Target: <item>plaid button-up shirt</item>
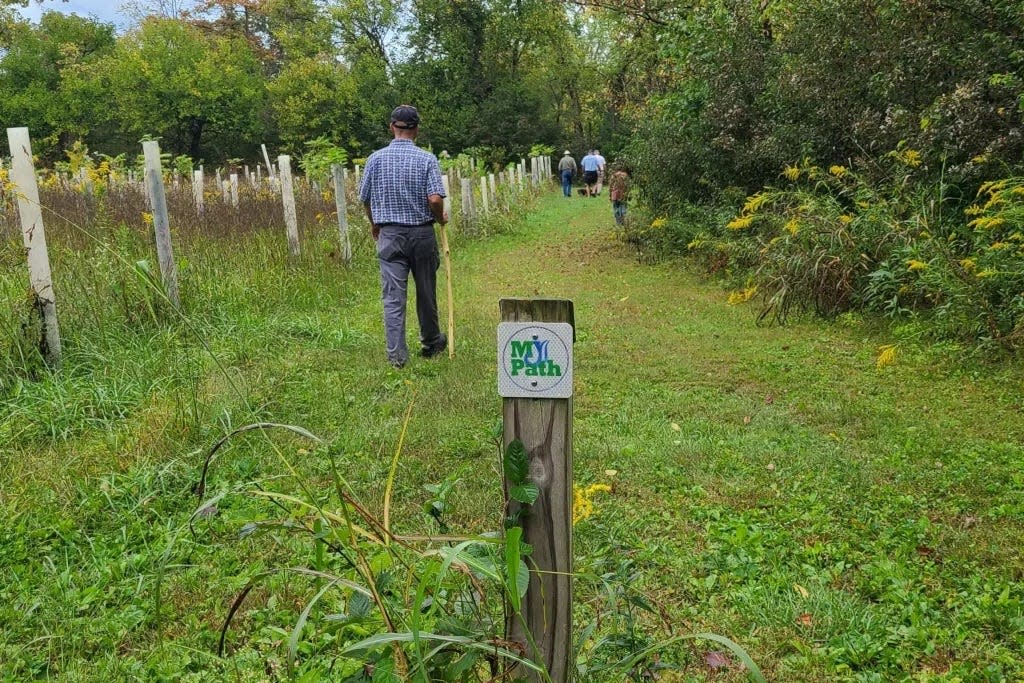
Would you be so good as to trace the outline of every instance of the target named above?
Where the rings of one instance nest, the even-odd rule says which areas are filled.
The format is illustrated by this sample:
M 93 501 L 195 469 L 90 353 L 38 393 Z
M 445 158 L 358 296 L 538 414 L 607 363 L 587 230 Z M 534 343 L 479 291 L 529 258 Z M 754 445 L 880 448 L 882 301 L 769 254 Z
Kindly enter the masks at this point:
M 434 155 L 416 146 L 412 140 L 395 139 L 386 147 L 375 152 L 368 158 L 359 189 L 361 202 L 369 203 L 372 217 L 375 225 L 392 224 L 411 226 L 433 223 L 434 218 L 429 208 L 427 197 L 434 194 L 445 196 L 439 163 Z

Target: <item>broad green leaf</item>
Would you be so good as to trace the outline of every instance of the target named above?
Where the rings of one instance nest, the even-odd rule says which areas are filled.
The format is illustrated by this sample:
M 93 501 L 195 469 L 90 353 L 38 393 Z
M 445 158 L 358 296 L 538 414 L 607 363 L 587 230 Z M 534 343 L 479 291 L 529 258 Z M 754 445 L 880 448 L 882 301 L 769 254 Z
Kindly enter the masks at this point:
M 509 492 L 510 498 L 524 504 L 531 505 L 535 502 L 539 495 L 539 488 L 535 482 L 527 482 L 512 487 Z
M 505 451 L 503 466 L 504 472 L 506 477 L 513 486 L 524 484 L 527 480 L 529 469 L 529 459 L 524 445 L 520 440 L 516 439 L 509 443 Z

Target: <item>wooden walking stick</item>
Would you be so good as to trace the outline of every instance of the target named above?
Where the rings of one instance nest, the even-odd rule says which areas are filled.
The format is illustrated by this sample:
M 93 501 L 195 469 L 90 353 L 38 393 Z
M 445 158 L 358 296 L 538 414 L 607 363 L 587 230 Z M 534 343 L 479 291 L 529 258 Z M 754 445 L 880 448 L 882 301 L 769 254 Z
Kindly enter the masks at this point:
M 454 358 L 455 351 L 454 316 L 451 263 L 446 224 L 440 224 L 441 244 L 445 267 L 447 291 L 448 333 L 448 347 L 449 359 Z M 450 217 L 451 200 L 450 195 L 450 183 L 446 174 L 442 179 L 445 192 L 444 205 L 444 211 L 446 218 Z

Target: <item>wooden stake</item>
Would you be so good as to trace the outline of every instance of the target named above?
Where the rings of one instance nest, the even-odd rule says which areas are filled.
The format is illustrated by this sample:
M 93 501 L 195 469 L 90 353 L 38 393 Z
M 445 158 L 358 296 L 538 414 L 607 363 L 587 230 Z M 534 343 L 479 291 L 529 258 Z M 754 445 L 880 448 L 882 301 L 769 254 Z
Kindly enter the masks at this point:
M 229 174 L 229 184 L 230 198 L 232 206 L 237 209 L 239 205 L 239 176 L 235 173 Z
M 268 169 L 268 179 L 272 181 L 275 178 L 274 169 L 270 161 L 267 149 L 265 144 L 261 144 L 261 147 L 265 162 Z
M 450 359 L 454 358 L 455 352 L 454 317 L 454 312 L 451 259 L 446 224 L 440 225 L 441 247 L 444 260 L 446 276 L 448 328 L 448 351 Z M 443 176 L 442 180 L 445 193 L 444 204 L 444 214 L 450 220 L 451 214 L 450 183 L 447 176 Z
M 204 201 L 204 179 L 202 170 L 195 170 L 193 173 L 193 197 L 196 209 L 197 215 L 202 216 L 205 210 Z
M 348 266 L 351 262 L 351 248 L 347 218 L 347 203 L 345 181 L 345 170 L 342 166 L 335 164 L 331 168 L 338 219 L 342 257 L 343 262 Z
M 156 141 L 144 141 L 143 146 L 145 165 L 146 184 L 152 209 L 158 259 L 165 293 L 175 307 L 180 305 L 177 276 L 169 227 L 169 220 L 163 179 L 159 145 Z
M 43 333 L 39 343 L 39 349 L 46 363 L 55 369 L 60 367 L 62 349 L 50 266 L 42 216 L 42 210 L 39 200 L 37 179 L 33 161 L 29 132 L 26 127 L 6 129 L 12 158 L 11 180 L 14 185 L 22 228 L 23 243 L 26 251 L 33 305 L 41 315 L 43 326 Z
M 507 627 L 508 638 L 523 645 L 528 657 L 545 667 L 553 683 L 567 683 L 572 669 L 572 609 L 573 605 L 572 564 L 573 553 L 572 530 L 572 439 L 573 399 L 504 398 L 503 403 L 503 440 L 506 448 L 515 438 L 522 442 L 529 458 L 530 479 L 541 490 L 535 502 L 519 519 L 523 532 L 522 541 L 532 546 L 530 581 L 522 606 L 521 618 L 509 612 Z M 499 304 L 501 320 L 515 322 L 567 322 L 574 325 L 573 301 L 545 299 L 502 299 Z M 519 671 L 518 675 L 536 683 L 548 680 L 535 672 Z M 509 500 L 509 513 L 514 514 L 521 508 L 521 504 Z M 536 649 L 528 642 L 527 631 L 533 636 Z
M 487 178 L 482 176 L 480 179 L 480 184 L 482 204 L 482 215 L 485 216 L 489 215 L 490 207 L 489 208 L 488 185 Z
M 300 253 L 299 235 L 298 234 L 296 209 L 293 191 L 293 186 L 290 162 L 290 156 L 281 154 L 278 158 L 278 168 L 280 176 L 280 183 L 286 229 L 290 255 L 297 258 Z

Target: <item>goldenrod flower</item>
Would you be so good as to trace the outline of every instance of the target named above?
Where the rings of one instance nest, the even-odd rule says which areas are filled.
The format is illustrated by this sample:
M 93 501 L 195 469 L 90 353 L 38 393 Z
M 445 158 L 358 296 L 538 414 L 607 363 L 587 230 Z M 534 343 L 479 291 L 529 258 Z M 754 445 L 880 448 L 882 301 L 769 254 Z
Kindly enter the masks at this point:
M 782 173 L 782 175 L 791 181 L 796 181 L 799 179 L 801 172 L 799 168 L 795 166 L 787 166 Z
M 668 221 L 667 217 L 658 217 L 652 221 L 650 225 L 651 229 L 659 229 L 663 228 L 667 225 Z
M 841 224 L 845 225 L 849 225 L 854 220 L 853 216 L 848 214 L 840 215 L 838 219 Z
M 756 294 L 758 287 L 756 285 L 730 293 L 728 300 L 728 305 L 737 305 L 748 301 Z
M 146 226 L 152 226 L 154 221 L 153 214 L 147 212 L 143 212 L 142 217 L 143 221 Z
M 829 169 L 829 173 L 834 176 L 838 178 L 844 177 L 847 173 L 847 169 L 841 165 L 832 165 Z
M 742 212 L 744 214 L 752 214 L 758 211 L 770 197 L 770 195 L 766 193 L 762 192 L 751 196 L 747 199 L 743 207 Z
M 998 271 L 988 269 L 980 271 L 976 274 L 978 278 L 986 278 L 994 276 L 998 274 Z
M 922 261 L 914 259 L 909 259 L 907 263 L 908 270 L 913 271 L 922 271 L 928 269 L 928 264 Z
M 879 354 L 876 360 L 876 369 L 881 369 L 893 364 L 895 361 L 897 353 L 897 349 L 895 345 L 884 345 L 879 348 Z
M 612 492 L 611 486 L 604 484 L 593 484 L 585 488 L 580 487 L 576 485 L 573 486 L 573 524 L 586 519 L 593 515 L 596 509 L 593 500 L 594 495 L 601 492 Z
M 916 168 L 920 166 L 922 162 L 922 158 L 920 152 L 916 150 L 907 148 L 900 153 L 899 152 L 898 159 L 907 166 L 912 168 Z
M 960 266 L 967 272 L 973 272 L 977 267 L 976 261 L 971 258 L 966 258 L 959 261 Z
M 746 216 L 738 216 L 728 223 L 726 227 L 733 230 L 740 230 L 748 228 L 752 225 L 754 218 L 751 214 Z
M 799 232 L 800 226 L 799 222 L 797 218 L 792 218 L 785 224 L 784 228 L 788 233 L 795 237 Z

